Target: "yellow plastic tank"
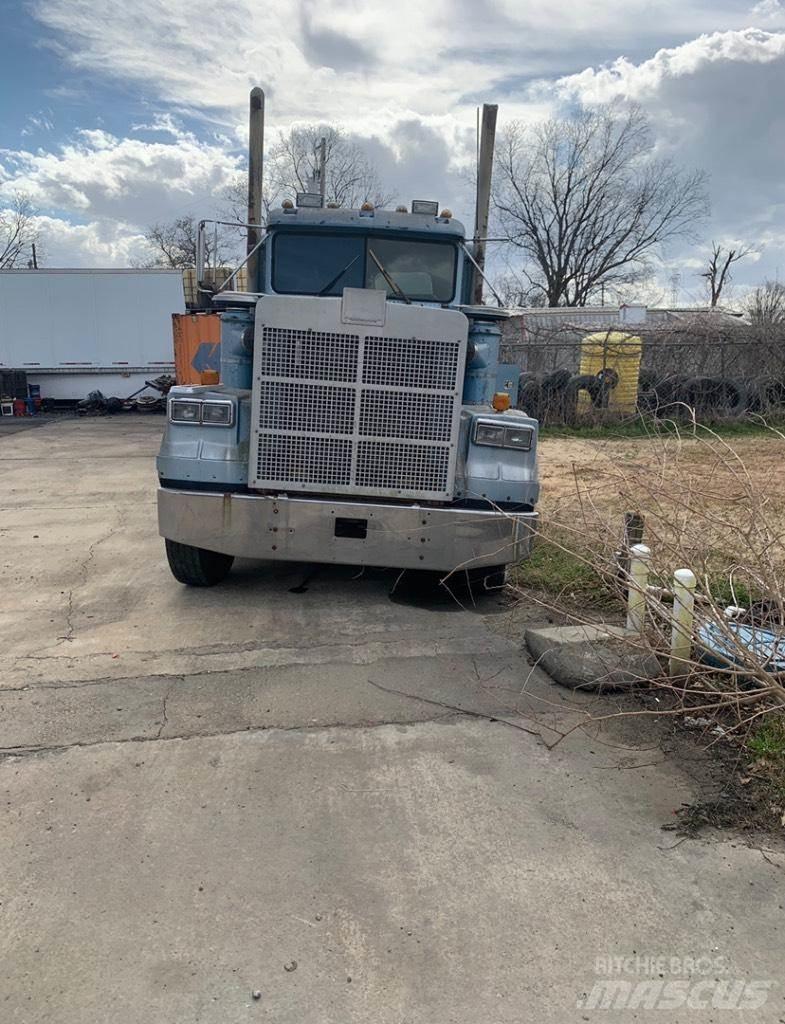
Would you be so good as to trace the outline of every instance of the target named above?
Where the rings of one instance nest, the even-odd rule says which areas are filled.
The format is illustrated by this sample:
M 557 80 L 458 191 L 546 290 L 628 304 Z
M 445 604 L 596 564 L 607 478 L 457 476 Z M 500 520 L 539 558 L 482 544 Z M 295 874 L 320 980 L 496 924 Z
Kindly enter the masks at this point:
M 607 409 L 622 412 L 634 412 L 637 406 L 638 387 L 642 349 L 642 342 L 640 337 L 617 331 L 607 331 L 590 334 L 582 341 L 579 374 L 595 376 L 604 371 L 612 371 L 618 382 L 608 392 Z M 578 406 L 580 410 L 588 410 L 593 406 L 587 391 L 579 391 Z

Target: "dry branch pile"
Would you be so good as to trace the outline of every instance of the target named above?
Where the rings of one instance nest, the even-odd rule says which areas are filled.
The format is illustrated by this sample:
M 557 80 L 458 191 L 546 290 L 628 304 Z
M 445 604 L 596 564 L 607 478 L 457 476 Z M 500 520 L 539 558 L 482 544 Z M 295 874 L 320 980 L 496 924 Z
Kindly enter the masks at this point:
M 620 595 L 626 582 L 619 578 L 615 553 L 622 547 L 624 511 L 637 510 L 646 518 L 645 542 L 652 550 L 651 588 L 647 593 L 647 629 L 631 646 L 659 656 L 664 676 L 656 684 L 677 698 L 677 706 L 694 714 L 722 717 L 724 732 L 743 731 L 760 717 L 785 708 L 785 680 L 771 656 L 773 649 L 758 642 L 764 629 L 785 636 L 785 469 L 785 435 L 776 429 L 755 440 L 756 450 L 767 454 L 752 460 L 750 439 L 730 443 L 710 429 L 693 424 L 689 431 L 670 423 L 667 430 L 639 441 L 607 443 L 571 442 L 575 458 L 568 473 L 562 464 L 557 488 L 549 488 L 548 441 L 543 450 L 545 500 L 543 540 L 588 569 L 601 586 Z M 696 626 L 709 631 L 728 657 L 709 665 L 696 649 L 677 680 L 666 676 L 673 612 L 668 599 L 674 569 L 691 568 L 697 578 Z M 543 600 L 575 622 L 590 621 L 570 603 L 544 596 Z

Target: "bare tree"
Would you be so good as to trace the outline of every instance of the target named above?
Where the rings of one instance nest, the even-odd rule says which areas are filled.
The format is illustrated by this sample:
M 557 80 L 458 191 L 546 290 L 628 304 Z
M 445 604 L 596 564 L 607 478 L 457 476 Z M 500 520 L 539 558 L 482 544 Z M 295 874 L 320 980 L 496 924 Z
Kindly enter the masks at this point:
M 357 208 L 368 200 L 380 209 L 392 200 L 393 195 L 385 191 L 376 167 L 359 146 L 338 127 L 327 125 L 310 125 L 281 132 L 267 154 L 264 169 L 263 209 L 265 221 L 270 210 L 286 198 L 294 199 L 297 193 L 317 189 L 320 166 L 319 144 L 324 137 L 326 160 L 325 201 L 346 208 Z M 223 214 L 229 219 L 245 222 L 247 214 L 247 174 L 239 174 L 224 190 Z
M 494 282 L 494 288 L 501 299 L 504 307 L 521 307 L 525 308 L 540 307 L 545 305 L 545 299 L 541 290 L 533 287 L 526 279 L 512 271 L 508 271 L 495 277 Z
M 654 158 L 651 127 L 640 108 L 614 104 L 582 112 L 570 120 L 551 119 L 531 128 L 514 121 L 502 135 L 497 146 L 493 202 L 498 226 L 506 238 L 521 250 L 524 260 L 523 273 L 546 297 L 548 305 L 584 306 L 601 284 L 629 284 L 647 276 L 652 259 L 668 241 L 689 235 L 694 224 L 708 212 L 706 176 L 702 171 L 682 172 L 670 160 Z
M 712 252 L 705 270 L 699 275 L 707 281 L 710 300 L 710 305 L 713 309 L 718 305 L 720 298 L 726 285 L 730 283 L 732 277 L 731 267 L 751 253 L 752 248 L 743 246 L 725 249 L 718 243 L 712 242 Z
M 196 267 L 198 222 L 192 215 L 186 215 L 169 222 L 152 224 L 145 233 L 145 238 L 153 253 L 145 265 L 150 266 L 161 266 L 179 269 Z M 217 250 L 209 230 L 204 237 L 205 253 L 205 261 L 207 265 L 225 265 L 226 260 L 231 259 L 230 244 L 219 236 Z
M 312 183 L 318 181 L 320 161 L 320 141 L 325 139 L 326 172 L 325 177 L 325 197 L 327 202 L 333 202 L 344 208 L 357 208 L 364 202 L 372 202 L 378 209 L 391 201 L 392 195 L 384 191 L 377 169 L 364 153 L 361 147 L 340 128 L 329 125 L 310 125 L 290 129 L 288 133 L 281 132 L 278 139 L 271 148 L 268 160 L 274 198 L 289 196 L 293 199 L 296 192 L 310 190 Z
M 781 325 L 785 323 L 785 285 L 777 281 L 766 280 L 763 284 L 754 290 L 749 297 L 747 305 L 747 310 L 750 321 L 753 325 L 766 327 L 774 325 Z
M 29 266 L 32 262 L 34 245 L 40 245 L 39 231 L 36 220 L 36 212 L 29 197 L 25 193 L 15 192 L 7 206 L 0 209 L 0 269 L 10 269 Z

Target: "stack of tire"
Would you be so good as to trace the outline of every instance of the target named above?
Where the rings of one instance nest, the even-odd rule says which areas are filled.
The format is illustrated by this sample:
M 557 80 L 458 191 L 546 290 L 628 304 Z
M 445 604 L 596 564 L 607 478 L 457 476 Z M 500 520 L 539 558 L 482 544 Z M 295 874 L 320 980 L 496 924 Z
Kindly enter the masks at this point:
M 766 376 L 750 382 L 719 376 L 661 375 L 642 369 L 639 380 L 638 410 L 649 415 L 668 418 L 691 419 L 694 414 L 697 419 L 729 419 L 751 413 L 765 414 L 785 410 L 785 380 Z M 573 374 L 564 368 L 545 374 L 522 372 L 519 379 L 518 408 L 539 420 L 542 425 L 574 425 L 579 421 L 577 395 L 583 391 L 590 397 L 592 409 L 607 409 L 609 396 L 618 382 L 618 376 L 612 368 L 602 371 L 595 376 Z
M 519 377 L 518 407 L 545 425 L 574 424 L 578 418 L 578 394 L 586 391 L 594 408 L 599 409 L 607 408 L 609 394 L 618 382 L 618 375 L 611 368 L 594 375 L 571 374 L 568 370 L 560 369 L 544 375 L 524 372 Z

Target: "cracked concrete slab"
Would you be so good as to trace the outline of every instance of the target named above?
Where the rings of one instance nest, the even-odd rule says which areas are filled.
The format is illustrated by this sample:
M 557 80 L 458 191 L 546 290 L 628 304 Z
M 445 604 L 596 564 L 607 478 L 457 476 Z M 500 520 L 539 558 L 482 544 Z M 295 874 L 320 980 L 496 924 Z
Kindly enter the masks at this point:
M 425 1024 L 492 1020 L 498 1024 L 638 1018 L 638 1012 L 588 1013 L 578 1006 L 597 981 L 595 959 L 612 954 L 720 958 L 729 977 L 778 979 L 782 944 L 781 870 L 744 845 L 676 843 L 658 825 L 688 793 L 677 770 L 665 767 L 614 773 L 598 772 L 608 752 L 581 747 L 548 751 L 535 739 L 489 722 L 466 721 L 263 733 L 72 749 L 50 757 L 11 759 L 0 773 L 0 858 L 3 895 L 3 1018 L 28 1024 L 91 1024 L 196 1020 L 206 1024 L 263 1020 L 294 1024 Z M 656 1019 L 703 1022 L 720 1019 L 709 1007 L 679 1015 L 659 1012 Z M 782 994 L 749 1018 L 768 1024 L 781 1018 Z
M 536 693 L 548 695 L 549 685 L 540 672 L 532 674 L 525 701 L 520 696 L 522 674 L 531 671 L 518 654 L 487 657 L 383 658 L 369 664 L 331 663 L 315 667 L 297 665 L 176 677 L 160 676 L 0 691 L 0 755 L 18 750 L 31 750 L 120 741 L 227 734 L 245 730 L 309 728 L 421 721 L 455 713 L 455 708 L 497 717 L 531 715 L 536 729 L 549 733 L 549 719 L 536 699 Z M 416 698 L 451 705 L 426 704 Z
M 727 980 L 778 980 L 783 937 L 782 856 L 735 842 L 682 842 L 661 827 L 696 790 L 687 772 L 659 748 L 656 734 L 607 726 L 548 745 L 591 707 L 613 710 L 611 701 L 554 688 L 521 652 L 522 628 L 538 614 L 491 599 L 471 608 L 390 598 L 395 573 L 240 563 L 225 587 L 189 592 L 170 578 L 155 526 L 153 458 L 160 419 L 124 418 L 62 422 L 0 439 L 0 562 L 5 575 L 0 610 L 5 659 L 0 688 L 0 1008 L 2 1024 L 163 1024 L 192 1020 L 206 1024 L 266 1020 L 287 1024 L 561 1023 L 603 1017 L 585 1002 L 598 980 L 597 957 L 713 957 Z M 775 987 L 750 1019 L 767 1024 L 783 1019 L 782 990 Z M 707 1005 L 657 1014 L 662 1021 L 716 1022 L 717 1011 Z M 616 1019 L 639 1020 L 639 1008 L 610 1013 Z

